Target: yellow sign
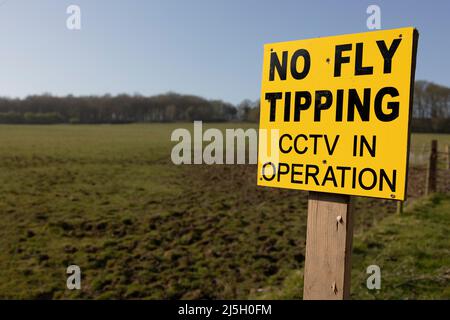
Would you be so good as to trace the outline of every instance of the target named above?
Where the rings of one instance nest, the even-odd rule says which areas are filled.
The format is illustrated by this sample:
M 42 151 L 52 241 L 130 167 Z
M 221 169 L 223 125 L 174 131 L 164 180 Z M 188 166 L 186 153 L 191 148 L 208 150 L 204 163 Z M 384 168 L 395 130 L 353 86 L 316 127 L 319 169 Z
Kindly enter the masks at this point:
M 406 28 L 269 44 L 264 46 L 264 60 L 263 64 L 258 161 L 258 185 L 265 186 L 405 200 L 409 145 L 409 120 L 411 113 L 418 32 L 412 27 Z

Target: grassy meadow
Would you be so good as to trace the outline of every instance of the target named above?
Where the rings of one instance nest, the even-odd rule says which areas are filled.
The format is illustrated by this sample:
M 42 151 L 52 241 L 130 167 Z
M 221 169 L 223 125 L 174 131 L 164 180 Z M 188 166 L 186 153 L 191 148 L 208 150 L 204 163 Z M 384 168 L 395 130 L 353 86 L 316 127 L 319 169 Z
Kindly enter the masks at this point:
M 307 192 L 256 187 L 256 165 L 173 165 L 170 159 L 171 148 L 170 135 L 174 129 L 188 124 L 134 124 L 129 125 L 56 125 L 50 126 L 0 125 L 0 298 L 24 298 L 41 299 L 82 298 L 173 299 L 275 297 L 294 298 L 301 297 L 301 276 L 304 260 Z M 356 198 L 353 297 L 358 298 L 449 298 L 449 209 L 447 172 L 440 175 L 441 195 L 425 200 L 412 201 L 423 195 L 425 172 L 412 166 L 410 170 L 408 212 L 403 217 L 395 216 L 395 201 L 364 198 Z M 389 273 L 381 282 L 392 290 L 372 293 L 365 289 L 365 268 L 370 264 L 378 264 Z M 413 135 L 411 150 L 419 163 L 431 139 L 437 137 L 440 145 L 450 144 L 450 135 L 418 135 Z M 82 290 L 66 290 L 66 267 L 72 264 L 80 265 L 82 273 Z M 212 124 L 223 129 L 230 127 L 249 128 L 251 124 Z M 426 228 L 417 228 L 423 222 Z

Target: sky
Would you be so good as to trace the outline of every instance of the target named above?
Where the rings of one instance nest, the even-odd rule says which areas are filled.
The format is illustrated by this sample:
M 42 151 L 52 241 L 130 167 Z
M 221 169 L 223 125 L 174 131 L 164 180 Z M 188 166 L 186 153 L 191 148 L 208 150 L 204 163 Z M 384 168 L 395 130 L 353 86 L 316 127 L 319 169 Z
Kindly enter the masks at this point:
M 236 103 L 248 98 L 256 101 L 260 93 L 263 45 L 269 43 L 367 31 L 367 6 L 375 4 L 381 8 L 381 28 L 386 29 L 415 26 L 420 32 L 416 74 L 416 79 L 432 81 L 450 87 L 450 1 L 372 1 L 356 0 L 330 1 L 198 0 L 159 0 L 0 0 L 0 96 L 23 97 L 32 94 L 50 93 L 56 95 L 97 95 L 121 93 L 151 95 L 173 91 Z M 67 7 L 73 4 L 81 8 L 81 30 L 70 30 L 66 27 Z

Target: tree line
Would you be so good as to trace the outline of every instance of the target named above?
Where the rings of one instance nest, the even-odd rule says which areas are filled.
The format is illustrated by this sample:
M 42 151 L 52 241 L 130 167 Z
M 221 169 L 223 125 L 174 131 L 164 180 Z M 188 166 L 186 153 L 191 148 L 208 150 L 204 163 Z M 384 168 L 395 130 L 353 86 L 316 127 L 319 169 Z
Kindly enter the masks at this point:
M 154 96 L 130 95 L 125 94 L 114 96 L 109 95 L 97 96 L 83 96 L 77 97 L 70 95 L 63 97 L 58 97 L 47 94 L 29 96 L 23 99 L 15 98 L 0 98 L 0 123 L 7 124 L 55 124 L 59 123 L 86 124 L 112 123 L 155 122 L 175 122 L 201 120 L 209 122 L 239 121 L 252 122 L 259 122 L 259 101 L 245 100 L 236 105 L 219 100 L 210 100 L 198 96 L 173 93 L 168 93 Z M 418 132 L 450 132 L 450 88 L 425 81 L 417 81 L 415 85 L 412 130 Z
M 69 123 L 78 124 L 121 123 L 146 122 L 164 122 L 201 120 L 215 122 L 235 120 L 237 111 L 235 105 L 218 100 L 209 100 L 193 95 L 184 95 L 173 93 L 168 93 L 149 97 L 138 95 L 128 95 L 124 94 L 115 96 L 108 95 L 100 96 L 86 96 L 76 97 L 71 95 L 64 97 L 58 97 L 47 94 L 29 96 L 23 99 L 0 98 L 0 123 L 19 124 L 38 124 Z
M 425 81 L 416 81 L 414 91 L 414 100 L 412 126 L 412 130 L 416 132 L 435 132 L 450 133 L 450 88 L 429 82 Z

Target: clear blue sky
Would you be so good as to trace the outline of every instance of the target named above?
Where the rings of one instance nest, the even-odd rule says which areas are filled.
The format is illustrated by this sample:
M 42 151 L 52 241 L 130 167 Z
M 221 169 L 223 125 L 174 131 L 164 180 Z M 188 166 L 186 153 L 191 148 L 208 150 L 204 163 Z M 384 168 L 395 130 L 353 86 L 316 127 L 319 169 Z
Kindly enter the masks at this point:
M 57 95 L 75 94 L 138 93 L 149 95 L 171 91 L 201 95 L 237 103 L 245 98 L 257 99 L 259 95 L 263 44 L 273 42 L 366 31 L 366 9 L 369 4 L 378 4 L 381 8 L 382 29 L 412 26 L 419 28 L 420 36 L 416 79 L 423 79 L 450 86 L 450 1 L 320 1 L 194 0 L 162 1 L 140 0 L 0 0 L 0 95 L 14 97 L 47 92 Z M 66 7 L 74 3 L 81 7 L 82 30 L 72 32 L 66 28 Z

